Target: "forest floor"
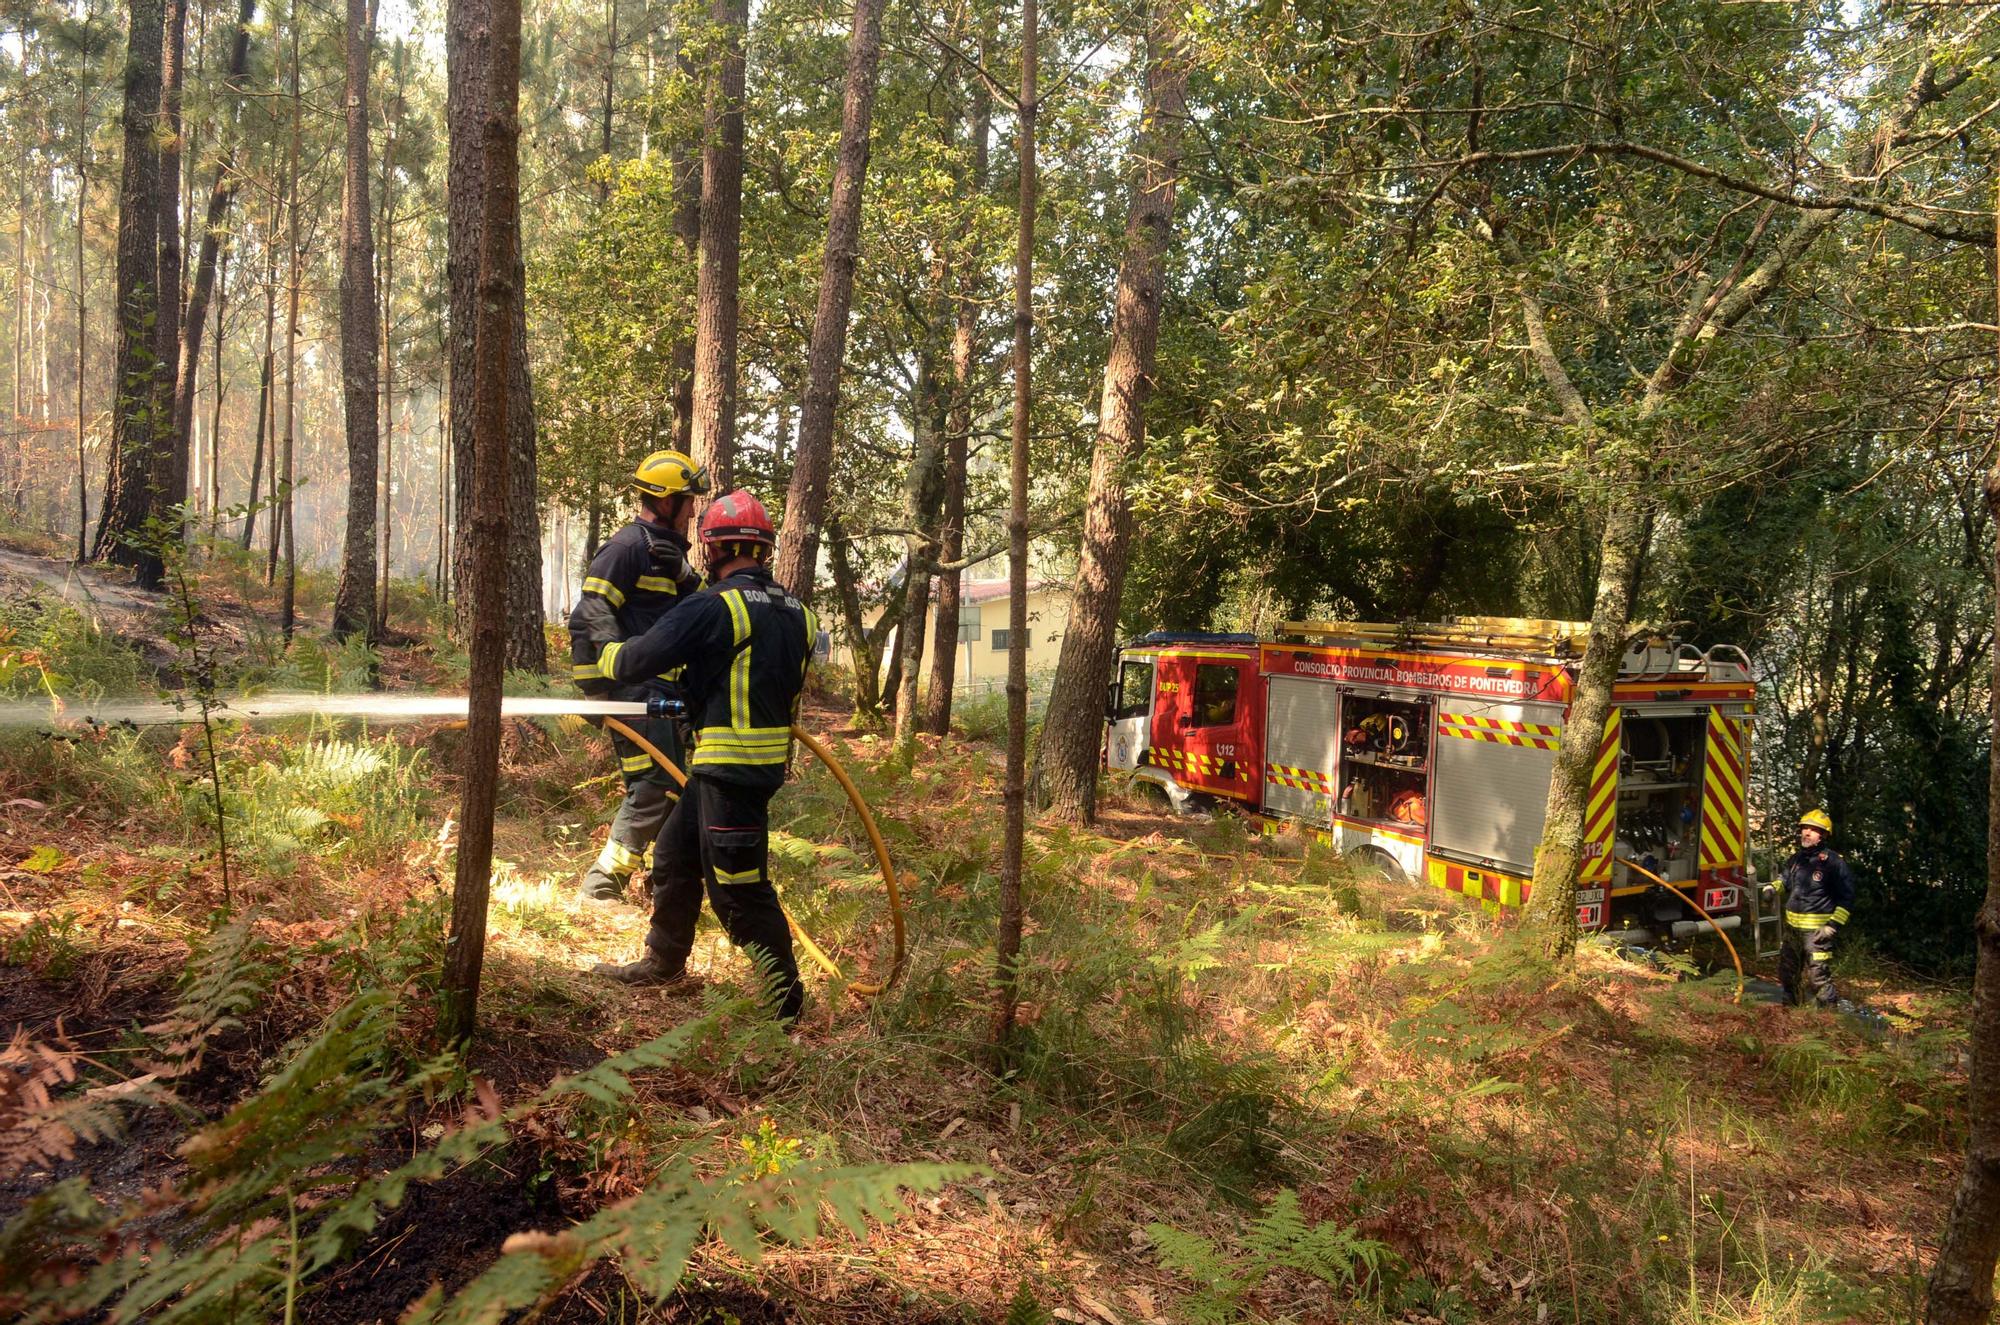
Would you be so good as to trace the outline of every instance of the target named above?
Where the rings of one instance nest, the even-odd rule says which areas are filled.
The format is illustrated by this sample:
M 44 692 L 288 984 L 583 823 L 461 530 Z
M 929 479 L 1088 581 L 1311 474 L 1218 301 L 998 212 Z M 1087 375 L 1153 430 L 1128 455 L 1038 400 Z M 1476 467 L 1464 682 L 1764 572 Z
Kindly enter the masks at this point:
M 1240 818 L 1178 819 L 1112 788 L 1096 828 L 1030 827 L 1022 1027 L 1009 1060 L 985 1052 L 1001 819 L 996 709 L 976 706 L 907 762 L 823 695 L 804 724 L 828 737 L 874 807 L 906 883 L 910 947 L 903 979 L 873 1001 L 810 969 L 808 1011 L 789 1037 L 754 1014 L 751 970 L 704 917 L 693 993 L 625 989 L 590 976 L 592 962 L 637 954 L 641 911 L 579 907 L 572 896 L 619 795 L 609 745 L 580 720 L 509 724 L 479 1036 L 463 1068 L 434 1061 L 458 733 L 437 723 L 382 728 L 310 719 L 220 731 L 232 874 L 225 894 L 199 726 L 87 733 L 0 729 L 0 1026 L 14 1027 L 0 1098 L 0 1307 L 47 1315 L 118 1299 L 168 1317 L 390 1322 L 435 1284 L 426 1319 L 467 1319 L 512 1281 L 555 1320 L 790 1321 L 1810 1322 L 1912 1320 L 1962 1156 L 1964 995 L 1853 957 L 1841 975 L 1898 1033 L 1733 996 L 1735 980 L 1586 947 L 1572 968 L 1544 967 L 1501 919 L 1439 892 L 1372 882 L 1296 838 L 1259 836 Z M 0 682 L 13 694 L 138 692 L 181 671 L 141 603 L 96 626 L 17 553 L 0 560 Z M 885 970 L 888 923 L 864 833 L 832 778 L 808 765 L 774 803 L 774 868 L 793 916 L 855 975 Z M 359 687 L 375 662 L 321 640 L 324 585 L 309 585 L 299 640 L 273 641 L 262 583 L 247 564 L 212 569 L 202 587 L 229 684 L 328 691 Z M 414 609 L 373 672 L 397 687 L 461 685 L 462 662 Z M 910 1184 L 896 1215 L 806 1230 L 786 1213 L 855 1207 L 888 1216 L 881 1182 Z M 617 1236 L 549 1239 L 581 1221 Z M 746 1233 L 732 1201 L 778 1232 Z

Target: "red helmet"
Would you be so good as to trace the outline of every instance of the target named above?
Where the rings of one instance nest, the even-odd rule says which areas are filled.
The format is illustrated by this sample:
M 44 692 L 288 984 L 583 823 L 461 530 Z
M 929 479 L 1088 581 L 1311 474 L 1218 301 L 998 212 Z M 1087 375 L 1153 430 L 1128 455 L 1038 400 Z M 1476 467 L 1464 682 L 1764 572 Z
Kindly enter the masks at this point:
M 749 542 L 771 547 L 776 544 L 776 533 L 764 505 L 744 489 L 737 489 L 713 501 L 704 512 L 699 525 L 699 541 L 705 545 Z

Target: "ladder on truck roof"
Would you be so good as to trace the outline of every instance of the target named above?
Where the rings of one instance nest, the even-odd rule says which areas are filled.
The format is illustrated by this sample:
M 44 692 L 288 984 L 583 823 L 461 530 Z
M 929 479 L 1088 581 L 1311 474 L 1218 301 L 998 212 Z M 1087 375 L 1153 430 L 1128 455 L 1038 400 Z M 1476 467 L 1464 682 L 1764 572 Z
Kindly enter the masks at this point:
M 1590 623 L 1528 618 L 1461 616 L 1438 622 L 1371 623 L 1363 622 L 1284 622 L 1278 627 L 1277 636 L 1319 640 L 1340 639 L 1399 648 L 1434 648 L 1477 649 L 1558 657 L 1581 656 Z
M 1464 616 L 1437 622 L 1372 623 L 1358 622 L 1282 622 L 1276 637 L 1326 642 L 1345 641 L 1398 649 L 1434 649 L 1519 654 L 1565 660 L 1582 657 L 1590 623 L 1542 619 Z M 1648 625 L 1639 624 L 1629 627 L 1627 650 L 1620 667 L 1620 678 L 1696 677 L 1719 682 L 1750 683 L 1753 678 L 1749 659 L 1738 646 L 1723 644 L 1703 651 Z

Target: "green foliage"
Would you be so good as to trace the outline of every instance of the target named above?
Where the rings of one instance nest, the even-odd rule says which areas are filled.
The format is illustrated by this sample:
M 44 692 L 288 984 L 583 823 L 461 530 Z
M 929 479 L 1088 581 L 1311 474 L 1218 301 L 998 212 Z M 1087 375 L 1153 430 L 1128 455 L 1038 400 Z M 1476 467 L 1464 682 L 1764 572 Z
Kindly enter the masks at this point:
M 512 1126 L 568 1097 L 610 1101 L 631 1093 L 631 1073 L 672 1065 L 728 1035 L 749 1008 L 727 1004 L 503 1111 L 489 1095 L 468 1112 L 465 1123 L 386 1172 L 356 1171 L 383 1129 L 420 1101 L 435 1097 L 458 1073 L 454 1059 L 437 1059 L 399 1077 L 379 1071 L 399 1030 L 394 994 L 376 991 L 355 997 L 290 1052 L 258 1091 L 191 1137 L 183 1148 L 195 1180 L 186 1193 L 104 1206 L 78 1178 L 46 1191 L 0 1229 L 0 1302 L 29 1322 L 100 1310 L 163 1321 L 266 1320 L 303 1284 L 346 1259 L 415 1182 L 430 1181 L 510 1143 Z M 449 1301 L 433 1293 L 415 1319 L 487 1321 L 544 1300 L 584 1264 L 614 1253 L 633 1280 L 655 1296 L 671 1292 L 694 1248 L 710 1236 L 754 1260 L 766 1236 L 797 1243 L 818 1235 L 824 1209 L 857 1236 L 871 1220 L 895 1216 L 905 1190 L 931 1191 L 971 1170 L 943 1165 L 839 1167 L 808 1159 L 775 1174 L 737 1166 L 706 1174 L 686 1157 L 672 1161 L 641 1196 L 606 1208 L 566 1232 L 515 1238 L 493 1265 Z M 211 972 L 195 985 L 215 1006 L 240 1007 L 242 988 Z M 211 949 L 218 972 L 247 951 L 233 939 Z M 119 1232 L 144 1211 L 154 1232 L 140 1241 Z M 79 1244 L 106 1248 L 103 1255 L 79 1251 Z
M 0 671 L 0 696 L 31 698 L 54 692 L 69 700 L 87 701 L 108 696 L 135 696 L 151 692 L 153 677 L 146 661 L 128 640 L 99 628 L 88 615 L 66 603 L 29 598 L 0 601 L 0 659 L 13 658 L 13 663 Z
M 67 979 L 74 974 L 86 950 L 79 940 L 80 928 L 78 918 L 72 911 L 36 914 L 21 931 L 8 939 L 4 948 L 5 965 L 31 967 L 45 978 L 53 980 Z
M 1028 1282 L 1024 1279 L 1020 1283 L 1009 1305 L 1004 1325 L 1053 1325 L 1053 1316 L 1041 1306 Z
M 1180 1303 L 1189 1318 L 1201 1325 L 1225 1325 L 1240 1320 L 1243 1300 L 1277 1271 L 1292 1271 L 1332 1290 L 1381 1293 L 1387 1278 L 1401 1270 L 1401 1262 L 1385 1244 L 1360 1236 L 1353 1228 L 1330 1221 L 1308 1221 L 1302 1213 L 1297 1194 L 1287 1188 L 1279 1194 L 1247 1228 L 1234 1247 L 1225 1248 L 1206 1237 L 1156 1222 L 1147 1226 L 1162 1264 L 1197 1285 Z
M 370 741 L 329 739 L 280 746 L 275 756 L 238 769 L 230 804 L 232 822 L 240 823 L 241 849 L 263 872 L 274 875 L 288 874 L 300 854 L 310 852 L 322 860 L 346 855 L 365 862 L 397 849 L 422 833 L 434 798 L 425 753 L 387 738 Z

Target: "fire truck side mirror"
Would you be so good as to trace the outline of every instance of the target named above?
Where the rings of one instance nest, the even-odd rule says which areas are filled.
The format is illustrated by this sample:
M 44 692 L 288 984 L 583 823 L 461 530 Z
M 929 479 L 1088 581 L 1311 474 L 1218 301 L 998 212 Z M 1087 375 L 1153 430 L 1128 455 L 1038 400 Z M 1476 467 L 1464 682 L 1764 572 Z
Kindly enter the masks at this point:
M 1120 685 L 1115 679 L 1108 684 L 1105 697 L 1105 716 L 1107 720 L 1115 720 L 1118 715 Z

